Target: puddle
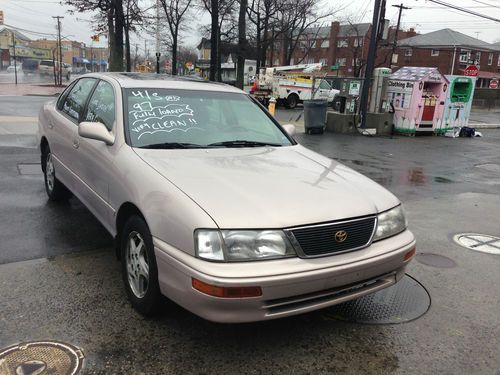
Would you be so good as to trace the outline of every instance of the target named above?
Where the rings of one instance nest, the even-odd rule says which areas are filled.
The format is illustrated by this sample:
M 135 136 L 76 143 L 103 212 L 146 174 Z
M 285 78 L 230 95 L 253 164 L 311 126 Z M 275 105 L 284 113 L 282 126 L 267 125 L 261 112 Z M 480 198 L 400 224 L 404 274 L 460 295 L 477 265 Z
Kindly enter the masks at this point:
M 439 268 L 453 268 L 457 266 L 455 261 L 447 257 L 438 254 L 428 253 L 420 253 L 415 257 L 418 262 L 428 266 Z

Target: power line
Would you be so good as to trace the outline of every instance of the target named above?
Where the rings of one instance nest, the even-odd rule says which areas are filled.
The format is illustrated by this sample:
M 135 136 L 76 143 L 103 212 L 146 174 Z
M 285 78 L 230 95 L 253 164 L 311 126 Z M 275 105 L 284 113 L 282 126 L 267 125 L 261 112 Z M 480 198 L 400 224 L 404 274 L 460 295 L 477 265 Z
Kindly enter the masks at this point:
M 469 9 L 468 9 L 450 4 L 440 0 L 428 0 L 428 1 L 453 9 L 483 18 L 492 20 L 496 22 L 500 22 L 500 19 L 499 19 L 485 15 L 478 13 Z

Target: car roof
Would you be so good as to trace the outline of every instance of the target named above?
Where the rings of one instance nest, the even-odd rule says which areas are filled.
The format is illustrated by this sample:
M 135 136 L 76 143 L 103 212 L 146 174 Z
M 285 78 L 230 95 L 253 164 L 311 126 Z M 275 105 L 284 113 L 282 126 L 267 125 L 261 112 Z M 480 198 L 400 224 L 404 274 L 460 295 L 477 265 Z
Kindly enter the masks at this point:
M 109 72 L 105 73 L 91 73 L 83 75 L 83 77 L 111 78 L 118 82 L 121 87 L 126 88 L 162 88 L 195 90 L 240 93 L 244 93 L 244 91 L 229 85 L 221 83 L 207 81 L 201 78 L 193 76 L 174 76 L 166 74 L 145 73 L 125 72 Z

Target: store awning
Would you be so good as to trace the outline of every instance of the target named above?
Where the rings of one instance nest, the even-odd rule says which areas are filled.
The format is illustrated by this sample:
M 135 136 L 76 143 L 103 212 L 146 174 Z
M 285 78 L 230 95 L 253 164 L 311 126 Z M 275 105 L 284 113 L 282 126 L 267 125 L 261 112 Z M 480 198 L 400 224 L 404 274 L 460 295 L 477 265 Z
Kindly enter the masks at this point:
M 86 64 L 90 64 L 90 61 L 84 58 L 83 57 L 82 62 Z
M 82 58 L 78 56 L 75 56 L 72 58 L 73 62 L 74 63 L 82 63 L 83 61 L 83 59 Z
M 100 60 L 100 65 L 107 65 L 107 61 L 105 60 Z

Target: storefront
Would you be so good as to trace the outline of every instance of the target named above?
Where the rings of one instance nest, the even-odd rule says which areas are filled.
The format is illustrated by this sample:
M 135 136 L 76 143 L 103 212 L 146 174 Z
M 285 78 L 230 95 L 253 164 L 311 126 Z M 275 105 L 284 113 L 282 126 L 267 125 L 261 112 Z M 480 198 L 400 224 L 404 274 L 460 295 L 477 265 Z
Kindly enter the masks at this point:
M 390 75 L 387 85 L 387 100 L 394 113 L 393 125 L 396 133 L 413 134 L 420 132 L 433 132 L 441 127 L 443 119 L 446 95 L 449 84 L 448 80 L 439 72 L 437 68 L 419 67 L 404 67 Z

